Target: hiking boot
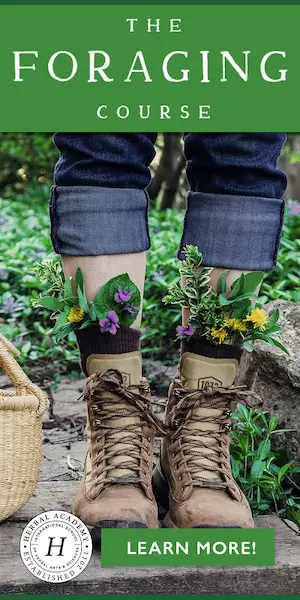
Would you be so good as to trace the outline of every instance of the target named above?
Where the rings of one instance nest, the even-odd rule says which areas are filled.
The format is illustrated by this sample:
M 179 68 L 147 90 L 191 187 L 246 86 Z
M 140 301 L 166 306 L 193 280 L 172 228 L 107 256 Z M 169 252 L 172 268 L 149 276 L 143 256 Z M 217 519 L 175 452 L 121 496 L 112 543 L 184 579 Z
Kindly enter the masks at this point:
M 238 361 L 234 359 L 214 359 L 187 352 L 182 355 L 180 366 L 180 379 L 176 379 L 171 385 L 166 413 L 167 436 L 162 443 L 160 461 L 153 474 L 153 485 L 156 498 L 164 516 L 165 527 L 188 528 L 225 527 L 237 527 L 252 528 L 254 524 L 249 504 L 233 478 L 230 465 L 230 441 L 228 433 L 230 429 L 231 421 L 230 417 L 233 400 L 243 401 L 248 394 L 258 398 L 257 394 L 232 387 L 237 371 Z
M 143 528 L 154 528 L 158 526 L 157 507 L 151 487 L 151 474 L 153 462 L 153 443 L 157 420 L 150 410 L 150 390 L 148 381 L 141 376 L 141 356 L 139 351 L 120 355 L 90 355 L 87 360 L 87 371 L 89 376 L 86 382 L 84 394 L 87 401 L 88 417 L 87 431 L 88 447 L 84 470 L 84 475 L 76 496 L 74 512 L 91 530 L 94 542 L 100 542 L 100 535 L 102 527 Z

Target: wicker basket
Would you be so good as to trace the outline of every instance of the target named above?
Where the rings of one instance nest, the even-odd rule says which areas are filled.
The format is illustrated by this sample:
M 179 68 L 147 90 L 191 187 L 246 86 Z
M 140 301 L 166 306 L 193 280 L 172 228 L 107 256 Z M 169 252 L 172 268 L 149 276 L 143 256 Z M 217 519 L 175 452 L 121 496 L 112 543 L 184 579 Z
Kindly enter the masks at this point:
M 19 356 L 19 351 L 0 333 L 0 365 L 14 386 L 15 391 L 8 391 L 0 390 L 0 521 L 4 520 L 19 510 L 27 502 L 34 492 L 39 478 L 42 453 L 42 423 L 43 415 L 48 406 L 47 396 L 35 385 L 28 378 L 12 355 Z

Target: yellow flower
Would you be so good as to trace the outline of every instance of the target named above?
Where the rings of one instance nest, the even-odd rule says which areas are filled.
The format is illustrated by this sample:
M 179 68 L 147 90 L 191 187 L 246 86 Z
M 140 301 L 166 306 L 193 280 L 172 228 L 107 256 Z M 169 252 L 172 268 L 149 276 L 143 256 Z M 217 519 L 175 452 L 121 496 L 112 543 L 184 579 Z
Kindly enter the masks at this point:
M 233 329 L 234 321 L 234 319 L 232 318 L 225 318 L 224 322 L 224 326 L 230 329 Z
M 67 320 L 72 323 L 79 322 L 83 320 L 84 316 L 84 311 L 78 306 L 74 306 L 72 307 L 71 307 L 70 311 L 67 317 Z
M 234 331 L 243 332 L 247 330 L 246 324 L 240 319 L 236 318 L 226 318 L 224 322 L 224 325 L 230 329 Z
M 266 313 L 263 309 L 256 308 L 252 310 L 252 311 L 246 318 L 245 320 L 253 323 L 254 328 L 258 329 L 261 331 L 265 331 L 265 325 L 266 325 L 268 321 L 268 317 Z
M 219 343 L 225 342 L 224 341 L 227 335 L 227 331 L 225 329 L 221 329 L 217 330 L 214 326 L 210 331 L 212 338 L 218 340 Z

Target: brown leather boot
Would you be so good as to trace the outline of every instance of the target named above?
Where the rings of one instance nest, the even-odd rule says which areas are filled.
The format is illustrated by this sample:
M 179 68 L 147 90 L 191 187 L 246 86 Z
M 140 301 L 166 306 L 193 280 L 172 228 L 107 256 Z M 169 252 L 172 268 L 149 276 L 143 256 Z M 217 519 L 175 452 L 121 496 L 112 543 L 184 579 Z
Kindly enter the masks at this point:
M 232 477 L 230 465 L 230 443 L 228 433 L 231 422 L 230 418 L 232 401 L 246 396 L 250 394 L 237 388 L 228 389 L 233 384 L 237 371 L 238 361 L 234 359 L 214 359 L 187 352 L 182 357 L 180 365 L 180 378 L 171 384 L 166 415 L 166 422 L 169 432 L 162 443 L 160 463 L 154 471 L 153 484 L 156 498 L 160 506 L 164 506 L 167 511 L 164 521 L 166 527 L 188 528 L 223 527 L 239 527 L 250 528 L 254 526 L 251 512 L 248 502 Z M 251 392 L 252 396 L 258 396 Z
M 88 415 L 87 435 L 88 439 L 88 446 L 83 479 L 77 492 L 74 509 L 74 514 L 90 527 L 94 541 L 100 542 L 101 527 L 129 527 L 154 528 L 158 526 L 157 509 L 151 486 L 151 474 L 153 462 L 153 442 L 157 419 L 150 411 L 150 390 L 148 381 L 142 377 L 141 356 L 138 351 L 125 354 L 113 355 L 90 355 L 87 360 L 87 371 L 90 376 L 87 380 L 84 393 L 87 401 Z

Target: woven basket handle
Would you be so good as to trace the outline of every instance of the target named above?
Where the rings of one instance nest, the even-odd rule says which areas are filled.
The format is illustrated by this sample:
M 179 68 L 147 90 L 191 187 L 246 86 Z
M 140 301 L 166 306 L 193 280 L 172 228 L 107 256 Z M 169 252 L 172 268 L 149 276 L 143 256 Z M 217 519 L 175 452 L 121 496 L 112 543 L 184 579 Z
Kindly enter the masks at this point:
M 0 365 L 16 389 L 16 395 L 33 394 L 39 399 L 38 415 L 42 415 L 48 407 L 49 403 L 46 395 L 39 387 L 32 383 L 13 356 L 19 356 L 20 352 L 15 347 L 4 335 L 0 334 Z

